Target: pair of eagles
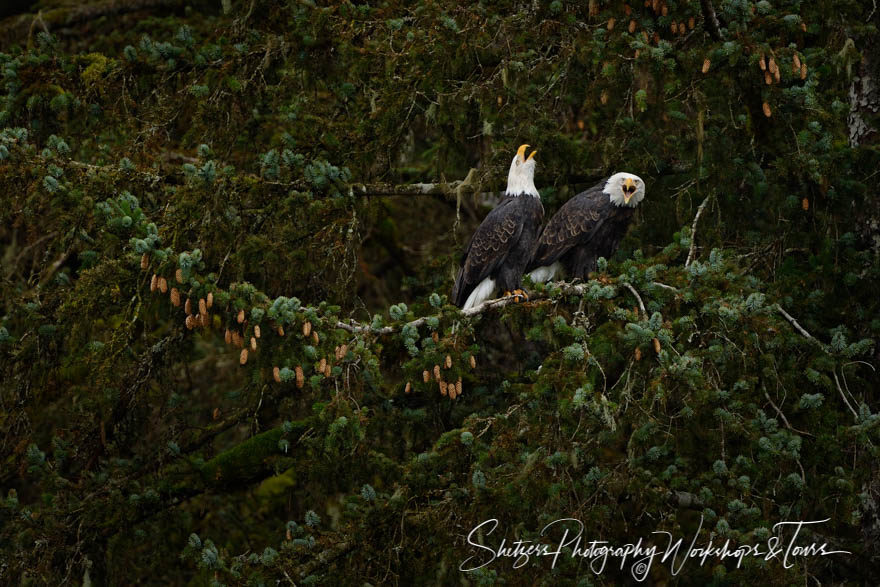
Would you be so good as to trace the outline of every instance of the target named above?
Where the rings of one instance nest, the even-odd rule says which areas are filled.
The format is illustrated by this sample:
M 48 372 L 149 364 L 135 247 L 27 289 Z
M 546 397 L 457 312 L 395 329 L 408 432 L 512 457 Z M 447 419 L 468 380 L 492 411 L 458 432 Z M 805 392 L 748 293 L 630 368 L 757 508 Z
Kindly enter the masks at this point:
M 635 208 L 644 198 L 646 188 L 642 179 L 630 173 L 616 173 L 600 183 L 568 200 L 541 230 L 544 212 L 534 180 L 536 150 L 525 158 L 525 152 L 529 145 L 521 145 L 511 164 L 505 197 L 485 218 L 472 237 L 467 247 L 452 292 L 453 303 L 464 309 L 475 307 L 499 291 L 516 296 L 517 300 L 527 297 L 521 288 L 522 274 L 529 273 L 533 282 L 547 282 L 563 271 L 571 278 L 586 279 L 589 272 L 595 271 L 598 257 L 609 257 L 617 248 L 631 221 Z

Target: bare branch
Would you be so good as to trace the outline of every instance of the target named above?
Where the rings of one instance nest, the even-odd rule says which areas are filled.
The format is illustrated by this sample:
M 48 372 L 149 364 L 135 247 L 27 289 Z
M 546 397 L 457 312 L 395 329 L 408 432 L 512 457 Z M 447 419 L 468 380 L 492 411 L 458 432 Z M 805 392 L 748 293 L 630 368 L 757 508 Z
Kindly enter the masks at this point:
M 710 197 L 708 195 L 699 206 L 693 221 L 691 229 L 691 240 L 689 253 L 684 267 L 688 267 L 694 258 L 696 245 L 696 232 L 699 219 Z
M 789 422 L 784 414 L 781 410 L 773 401 L 770 397 L 765 388 L 763 391 L 766 399 L 774 409 L 780 417 L 784 423 L 787 428 L 799 434 L 809 436 L 813 436 L 812 434 L 799 430 L 793 427 Z
M 855 420 L 858 421 L 858 415 L 848 400 L 840 384 L 835 368 L 833 371 L 834 380 L 838 391 L 842 398 L 844 402 L 849 409 L 853 415 Z
M 801 335 L 808 339 L 821 345 L 821 343 L 816 339 L 798 323 L 796 319 L 789 314 L 778 304 L 776 304 L 776 308 L 792 325 Z
M 634 296 L 637 300 L 642 313 L 646 315 L 647 313 L 642 299 L 637 291 L 632 285 L 628 283 L 624 283 L 623 285 L 630 290 L 630 291 Z

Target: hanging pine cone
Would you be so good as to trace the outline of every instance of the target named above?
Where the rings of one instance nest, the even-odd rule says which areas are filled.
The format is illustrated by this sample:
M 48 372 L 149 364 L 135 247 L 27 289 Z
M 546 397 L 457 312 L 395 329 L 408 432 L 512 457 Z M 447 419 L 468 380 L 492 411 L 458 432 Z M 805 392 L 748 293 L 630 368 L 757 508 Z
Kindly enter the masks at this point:
M 763 111 L 766 117 L 771 117 L 772 113 L 771 109 L 768 103 L 764 101 L 763 106 Z
M 445 359 L 445 365 L 447 369 L 451 368 L 452 366 L 452 360 L 450 355 L 447 355 Z
M 261 339 L 261 330 L 259 325 L 255 325 L 254 328 L 254 336 L 259 339 L 260 337 Z
M 170 300 L 172 305 L 176 307 L 180 307 L 180 296 L 179 292 L 176 288 L 172 288 L 170 292 Z
M 210 309 L 213 305 L 213 301 L 214 297 L 213 292 L 209 292 L 207 295 L 207 301 L 206 299 L 207 308 L 209 308 Z
M 303 370 L 301 366 L 297 365 L 295 369 L 296 379 L 296 384 L 299 389 L 302 389 L 304 385 L 304 377 Z
M 257 349 L 257 342 L 255 337 L 251 337 L 250 342 L 250 346 L 252 351 L 256 351 Z
M 278 383 L 281 383 L 280 368 L 276 365 L 273 369 L 273 376 L 274 380 Z
M 476 363 L 474 355 L 471 355 L 469 358 L 469 362 L 472 369 L 473 369 L 476 367 Z
M 168 292 L 168 288 L 167 281 L 164 277 L 159 277 L 158 286 L 159 289 L 162 294 L 164 294 Z
M 206 302 L 204 298 L 200 298 L 199 301 L 199 313 L 202 314 L 207 314 L 207 306 Z
M 155 274 L 153 274 L 150 284 L 150 290 L 151 292 L 155 292 L 158 286 L 158 276 Z
M 187 314 L 191 314 L 192 313 L 191 308 L 191 302 L 190 298 L 186 298 L 184 306 L 184 309 Z
M 141 256 L 140 266 L 142 270 L 146 270 L 148 268 L 149 264 L 149 258 L 146 252 Z
M 175 273 L 175 280 L 179 283 L 183 283 L 184 279 L 182 269 L 178 268 Z
M 244 309 L 240 310 L 237 316 L 237 322 L 240 324 L 244 322 L 245 318 L 245 314 Z
M 306 320 L 303 324 L 302 330 L 303 334 L 304 337 L 308 337 L 311 333 L 312 329 L 312 325 L 310 321 Z
M 247 363 L 248 357 L 248 350 L 246 349 L 242 349 L 240 355 L 240 365 L 244 365 Z
M 225 332 L 224 339 L 225 343 L 228 345 L 232 343 L 232 335 L 231 331 L 227 328 Z
M 405 388 L 405 393 L 408 394 L 411 392 L 411 383 L 409 382 L 407 382 Z
M 703 63 L 702 69 L 702 73 L 705 74 L 709 71 L 711 64 L 711 63 L 710 59 L 706 58 Z

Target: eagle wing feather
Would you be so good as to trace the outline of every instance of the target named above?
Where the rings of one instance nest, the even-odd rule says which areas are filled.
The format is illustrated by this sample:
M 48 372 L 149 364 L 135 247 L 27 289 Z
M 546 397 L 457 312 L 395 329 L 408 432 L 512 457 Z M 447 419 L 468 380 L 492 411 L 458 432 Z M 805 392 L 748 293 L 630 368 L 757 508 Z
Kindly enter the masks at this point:
M 502 202 L 488 214 L 473 235 L 464 254 L 464 260 L 457 276 L 453 290 L 453 302 L 460 306 L 474 288 L 484 279 L 494 272 L 504 261 L 513 244 L 517 242 L 523 229 L 523 219 L 517 217 L 518 210 L 514 198 L 508 198 Z
M 570 199 L 557 211 L 544 228 L 536 244 L 528 270 L 538 267 L 551 265 L 572 248 L 588 243 L 604 221 L 607 214 L 608 196 L 603 193 L 604 181 Z

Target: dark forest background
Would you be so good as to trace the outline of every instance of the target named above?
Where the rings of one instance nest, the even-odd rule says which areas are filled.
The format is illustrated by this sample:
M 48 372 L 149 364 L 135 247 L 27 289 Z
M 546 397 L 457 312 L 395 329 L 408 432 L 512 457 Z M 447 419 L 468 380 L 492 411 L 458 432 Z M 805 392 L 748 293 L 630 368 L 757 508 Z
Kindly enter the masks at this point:
M 594 585 L 633 582 L 628 569 L 610 568 L 598 576 L 580 559 L 536 560 L 516 571 L 507 560 L 464 575 L 458 565 L 474 552 L 464 538 L 480 521 L 498 517 L 502 526 L 485 541 L 538 540 L 542 526 L 563 516 L 583 520 L 591 537 L 622 545 L 659 530 L 689 538 L 703 522 L 697 543 L 765 544 L 779 520 L 828 520 L 800 537 L 852 555 L 800 558 L 788 569 L 778 559 L 691 563 L 676 578 L 667 564 L 654 564 L 648 584 L 878 584 L 880 580 L 880 388 L 878 380 L 880 212 L 880 56 L 877 5 L 871 1 L 632 1 L 414 2 L 17 0 L 0 6 L 0 579 L 3 584 L 346 584 Z M 532 286 L 528 304 L 497 303 L 466 317 L 447 302 L 460 252 L 501 191 L 512 155 L 523 142 L 539 149 L 536 179 L 548 217 L 569 197 L 618 170 L 644 178 L 648 194 L 620 250 L 587 283 Z

